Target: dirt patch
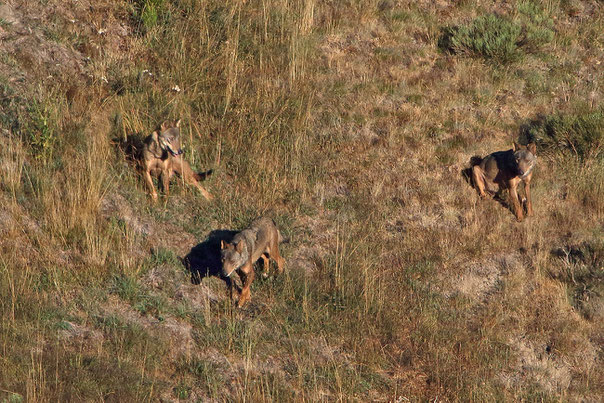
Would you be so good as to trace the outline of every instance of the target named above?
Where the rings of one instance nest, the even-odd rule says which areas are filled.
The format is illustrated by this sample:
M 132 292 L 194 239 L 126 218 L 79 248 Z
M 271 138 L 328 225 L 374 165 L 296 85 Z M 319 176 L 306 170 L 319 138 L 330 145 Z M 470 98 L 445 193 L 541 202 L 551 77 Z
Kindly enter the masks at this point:
M 101 213 L 108 218 L 114 217 L 124 222 L 135 232 L 147 236 L 152 236 L 154 233 L 154 229 L 150 220 L 146 220 L 140 217 L 135 213 L 130 204 L 123 196 L 117 193 L 112 193 L 103 199 L 101 203 Z
M 224 298 L 224 295 L 215 293 L 212 289 L 203 283 L 196 285 L 191 283 L 190 277 L 186 275 L 184 271 L 171 265 L 164 264 L 153 268 L 141 278 L 141 282 L 147 289 L 160 290 L 164 291 L 172 295 L 174 300 L 183 302 L 187 305 L 194 309 L 206 308 L 208 303 L 215 303 Z
M 185 301 L 193 307 L 198 308 L 204 307 L 208 303 L 214 303 L 222 299 L 208 287 L 204 285 L 181 284 L 183 285 L 178 286 L 173 297 L 177 300 Z
M 87 326 L 65 321 L 67 322 L 61 322 L 64 328 L 59 331 L 58 336 L 62 341 L 70 344 L 86 346 L 92 348 L 100 347 L 105 339 L 101 331 L 92 329 Z
M 311 356 L 319 362 L 325 365 L 329 363 L 336 363 L 345 367 L 352 368 L 351 361 L 349 355 L 345 353 L 341 347 L 329 345 L 327 341 L 324 337 L 315 337 L 308 340 L 308 348 L 311 353 Z
M 298 233 L 304 233 L 313 234 L 311 240 L 305 244 L 299 244 L 288 258 L 288 264 L 290 267 L 303 269 L 306 273 L 310 273 L 316 270 L 317 266 L 316 262 L 320 262 L 329 252 L 328 247 L 335 237 L 336 229 L 330 225 L 330 219 L 323 214 L 318 217 L 311 217 L 307 216 L 303 217 L 298 221 L 295 231 Z
M 499 288 L 503 276 L 513 270 L 521 269 L 521 257 L 519 253 L 511 253 L 491 257 L 482 261 L 466 264 L 466 267 L 461 276 L 452 283 L 450 289 L 445 292 L 446 296 L 461 294 L 468 297 L 477 302 L 484 301 L 491 294 Z
M 549 354 L 547 346 L 539 346 L 528 340 L 521 337 L 510 340 L 509 344 L 517 356 L 517 361 L 514 374 L 502 375 L 502 380 L 507 388 L 513 389 L 520 384 L 528 381 L 532 381 L 536 383 L 546 391 L 550 393 L 559 393 L 568 389 L 571 382 L 572 376 L 571 370 L 569 365 L 561 359 L 557 358 L 553 354 Z
M 118 193 L 111 193 L 104 198 L 101 203 L 101 212 L 103 216 L 109 219 L 113 218 L 123 222 L 135 233 L 144 237 L 147 244 L 146 249 L 155 249 L 162 248 L 171 250 L 180 256 L 184 256 L 195 243 L 196 239 L 193 235 L 182 230 L 180 226 L 170 223 L 157 223 L 150 219 L 136 212 L 132 207 L 131 203 Z
M 91 2 L 84 0 L 76 2 L 50 1 L 41 3 L 22 1 L 14 1 L 0 5 L 0 51 L 7 56 L 0 63 L 0 71 L 7 76 L 13 85 L 21 90 L 34 89 L 32 85 L 41 82 L 54 86 L 58 83 L 64 83 L 68 95 L 95 79 L 91 66 L 91 60 L 102 55 L 110 55 L 116 58 L 130 57 L 135 47 L 135 38 L 124 16 L 119 4 L 108 2 Z
M 41 78 L 45 81 L 51 80 L 57 77 L 69 77 L 71 81 L 84 81 L 83 69 L 86 63 L 85 58 L 78 52 L 67 46 L 58 42 L 52 36 L 50 28 L 51 24 L 46 24 L 52 12 L 53 6 L 39 8 L 31 4 L 22 4 L 16 2 L 11 4 L 3 4 L 0 8 L 0 17 L 4 22 L 0 28 L 0 51 L 11 56 L 2 62 L 4 72 L 8 71 L 12 81 L 19 83 L 27 82 Z
M 533 337 L 523 334 L 510 335 L 507 343 L 515 358 L 510 367 L 511 371 L 505 371 L 498 376 L 505 386 L 511 390 L 530 387 L 535 384 L 542 390 L 552 395 L 563 395 L 571 401 L 601 401 L 601 398 L 594 398 L 593 391 L 598 389 L 593 387 L 586 389 L 582 384 L 582 374 L 597 371 L 601 364 L 601 349 L 598 345 L 598 341 L 591 338 L 587 327 L 584 332 L 579 332 L 570 336 L 565 345 L 558 347 L 556 339 L 559 334 L 552 334 L 549 338 Z M 577 315 L 571 310 L 567 311 L 561 310 L 554 314 L 559 317 L 551 320 L 578 320 Z M 574 326 L 581 326 L 575 322 Z

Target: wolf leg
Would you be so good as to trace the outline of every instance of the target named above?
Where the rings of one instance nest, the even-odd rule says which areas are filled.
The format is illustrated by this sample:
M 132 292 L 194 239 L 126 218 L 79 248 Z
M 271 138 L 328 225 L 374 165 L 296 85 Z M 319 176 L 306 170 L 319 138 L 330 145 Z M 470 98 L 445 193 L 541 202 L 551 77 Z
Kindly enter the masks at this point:
M 517 191 L 517 187 L 518 183 L 516 181 L 512 181 L 509 185 L 509 193 L 510 203 L 512 207 L 516 217 L 519 222 L 523 220 L 523 212 L 521 204 L 518 197 Z
M 235 281 L 231 278 L 226 276 L 225 280 L 227 288 L 227 296 L 231 302 L 233 299 L 233 290 L 235 289 L 238 295 L 240 292 L 239 288 L 235 283 Z
M 530 188 L 530 180 L 526 180 L 522 183 L 524 183 L 524 187 L 526 198 L 527 217 L 528 216 L 532 216 L 533 214 L 532 204 Z
M 485 198 L 486 196 L 485 190 L 485 186 L 482 169 L 477 165 L 476 165 L 472 167 L 472 178 L 481 198 Z
M 238 303 L 239 308 L 243 307 L 245 303 L 251 299 L 250 294 L 251 294 L 250 289 L 251 283 L 253 282 L 255 275 L 254 270 L 251 263 L 247 262 L 240 270 L 240 275 L 242 278 L 243 286 Z
M 170 191 L 169 187 L 170 179 L 170 174 L 169 170 L 162 170 L 161 177 L 162 182 L 162 186 L 165 196 L 168 197 Z
M 279 244 L 278 237 L 279 239 L 278 235 L 274 240 L 271 249 L 272 255 L 271 253 L 272 258 L 276 261 L 278 268 L 278 274 L 282 274 L 284 270 L 285 260 L 280 254 L 278 244 Z
M 202 194 L 205 198 L 209 201 L 213 199 L 212 195 L 196 180 L 196 176 L 190 167 L 190 165 L 180 157 L 178 159 L 174 157 L 173 164 L 173 168 L 175 172 L 182 176 L 185 182 L 189 184 L 194 185 Z
M 262 260 L 263 258 L 264 270 L 262 274 L 263 278 L 267 278 L 269 275 L 269 268 L 270 270 L 269 262 L 269 258 L 266 254 L 262 254 L 261 256 Z
M 150 172 L 149 170 L 145 170 L 144 175 L 145 182 L 147 185 L 151 193 L 151 196 L 154 201 L 157 200 L 158 196 L 154 186 L 153 181 L 151 177 Z

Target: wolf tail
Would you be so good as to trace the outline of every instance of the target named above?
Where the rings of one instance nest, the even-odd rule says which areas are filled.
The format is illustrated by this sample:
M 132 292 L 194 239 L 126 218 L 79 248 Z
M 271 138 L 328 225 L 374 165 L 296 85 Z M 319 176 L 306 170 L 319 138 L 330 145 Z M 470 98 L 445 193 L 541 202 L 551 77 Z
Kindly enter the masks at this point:
M 206 179 L 213 173 L 213 169 L 211 169 L 205 172 L 197 173 L 194 174 L 194 178 L 198 181 L 202 181 Z
M 290 238 L 284 238 L 280 231 L 278 229 L 278 242 L 279 244 L 284 243 L 288 243 L 290 242 Z
M 479 156 L 475 155 L 470 158 L 470 166 L 472 167 L 478 165 L 482 162 L 483 158 Z

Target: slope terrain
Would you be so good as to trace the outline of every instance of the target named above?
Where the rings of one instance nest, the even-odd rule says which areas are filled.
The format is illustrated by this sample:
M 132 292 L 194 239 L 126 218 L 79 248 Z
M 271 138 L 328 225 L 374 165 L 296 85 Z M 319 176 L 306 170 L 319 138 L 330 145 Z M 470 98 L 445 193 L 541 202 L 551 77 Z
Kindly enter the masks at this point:
M 58 1 L 0 0 L 0 401 L 439 401 L 602 401 L 604 393 L 604 3 L 594 0 L 521 1 L 281 0 L 207 0 Z M 274 218 L 288 242 L 281 246 L 287 263 L 284 275 L 254 280 L 251 303 L 239 310 L 226 297 L 224 282 L 198 266 L 217 246 L 217 236 L 241 229 L 263 213 Z M 507 204 L 505 192 L 494 200 L 480 200 L 464 175 L 471 157 L 510 148 L 512 141 L 537 142 L 538 164 L 531 184 L 535 215 L 517 223 Z M 151 201 L 131 149 L 166 119 L 181 119 L 185 157 L 197 171 L 215 170 L 204 185 L 216 199 L 208 203 L 195 189 L 173 179 L 170 196 Z

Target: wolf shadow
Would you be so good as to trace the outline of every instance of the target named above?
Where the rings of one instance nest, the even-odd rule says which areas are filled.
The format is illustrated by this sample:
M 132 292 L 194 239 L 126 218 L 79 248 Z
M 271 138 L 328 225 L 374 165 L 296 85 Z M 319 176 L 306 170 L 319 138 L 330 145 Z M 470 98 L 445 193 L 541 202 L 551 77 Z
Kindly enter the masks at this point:
M 141 133 L 131 133 L 124 136 L 116 136 L 112 138 L 112 142 L 122 153 L 127 161 L 138 166 L 140 169 L 140 163 L 143 159 L 144 137 Z
M 192 248 L 188 254 L 182 259 L 182 263 L 190 274 L 191 284 L 199 285 L 205 277 L 213 276 L 222 279 L 228 287 L 233 281 L 230 277 L 222 276 L 221 247 L 221 241 L 228 243 L 232 242 L 233 238 L 239 231 L 219 229 L 211 231 L 205 240 Z M 238 288 L 235 282 L 235 286 Z

